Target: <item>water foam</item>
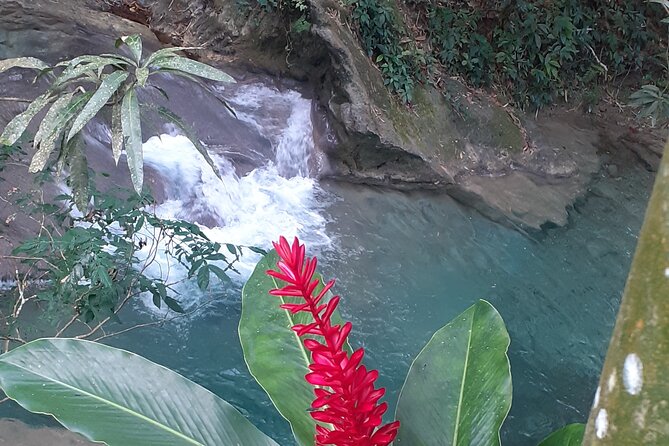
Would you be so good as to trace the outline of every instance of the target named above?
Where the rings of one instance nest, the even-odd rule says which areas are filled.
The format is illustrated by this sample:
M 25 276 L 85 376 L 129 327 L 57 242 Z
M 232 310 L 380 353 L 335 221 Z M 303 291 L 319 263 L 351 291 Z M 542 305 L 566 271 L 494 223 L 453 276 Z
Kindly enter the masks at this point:
M 218 178 L 202 156 L 185 136 L 165 134 L 150 138 L 144 145 L 144 162 L 160 174 L 167 184 L 167 200 L 155 208 L 156 215 L 165 218 L 178 218 L 197 223 L 212 241 L 270 249 L 272 241 L 283 235 L 287 237 L 298 236 L 316 250 L 329 246 L 331 242 L 325 229 L 327 221 L 321 212 L 324 193 L 313 178 L 309 178 L 307 164 L 313 149 L 310 102 L 293 91 L 282 93 L 263 86 L 245 86 L 231 102 L 244 102 L 245 106 L 238 113 L 241 119 L 254 122 L 268 135 L 274 132 L 272 139 L 277 158 L 266 160 L 266 164 L 240 177 L 235 172 L 234 167 L 224 156 L 211 154 L 223 178 Z M 231 277 L 241 284 L 248 278 L 260 257 L 247 249 L 235 267 L 240 273 Z M 288 107 L 287 119 L 283 122 L 253 114 L 253 110 L 260 110 L 267 99 L 277 99 L 275 106 Z M 185 275 L 185 270 L 159 256 L 148 273 L 156 275 L 170 271 L 170 280 Z M 197 303 L 202 293 L 188 292 L 194 284 L 189 284 L 183 289 L 181 298 L 188 297 L 187 307 Z

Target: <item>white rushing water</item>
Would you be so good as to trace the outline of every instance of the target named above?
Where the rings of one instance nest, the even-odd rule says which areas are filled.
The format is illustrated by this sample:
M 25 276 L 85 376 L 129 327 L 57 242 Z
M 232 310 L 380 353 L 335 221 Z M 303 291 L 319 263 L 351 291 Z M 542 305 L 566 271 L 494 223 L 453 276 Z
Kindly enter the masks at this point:
M 212 154 L 222 176 L 222 180 L 217 177 L 204 158 L 186 137 L 179 135 L 163 135 L 150 138 L 144 145 L 144 162 L 158 172 L 168 186 L 167 200 L 156 208 L 157 215 L 164 218 L 176 218 L 198 223 L 206 235 L 213 241 L 266 248 L 281 235 L 291 238 L 296 235 L 309 244 L 311 250 L 328 246 L 331 242 L 325 230 L 326 220 L 321 213 L 323 192 L 313 178 L 308 177 L 308 160 L 314 149 L 311 121 L 311 102 L 293 91 L 282 92 L 263 86 L 243 86 L 230 101 L 234 105 L 243 105 L 242 111 L 238 112 L 239 118 L 256 127 L 273 143 L 275 158 L 266 160 L 265 164 L 240 177 L 229 160 L 220 155 Z M 231 277 L 241 283 L 248 278 L 260 256 L 244 249 L 244 255 L 235 267 L 242 273 Z M 186 273 L 182 268 L 175 267 L 174 261 L 159 257 L 148 273 L 159 275 L 169 270 L 172 280 Z M 182 293 L 180 300 L 187 306 L 197 302 L 199 293 Z M 271 107 L 274 111 L 263 118 L 251 111 Z

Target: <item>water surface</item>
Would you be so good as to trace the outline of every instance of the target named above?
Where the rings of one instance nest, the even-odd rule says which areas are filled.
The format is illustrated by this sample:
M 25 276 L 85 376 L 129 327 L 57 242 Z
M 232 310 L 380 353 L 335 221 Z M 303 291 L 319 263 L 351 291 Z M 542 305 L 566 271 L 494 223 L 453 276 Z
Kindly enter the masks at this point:
M 343 296 L 342 313 L 353 322 L 352 345 L 366 347 L 368 365 L 381 371 L 380 383 L 388 388 L 387 400 L 393 407 L 412 359 L 435 331 L 480 298 L 488 300 L 502 313 L 512 339 L 510 354 L 515 394 L 510 415 L 503 428 L 503 442 L 508 445 L 531 446 L 561 425 L 586 420 L 631 259 L 652 180 L 650 173 L 638 167 L 623 168 L 615 179 L 604 174 L 595 179 L 589 193 L 575 204 L 567 227 L 526 234 L 488 220 L 439 192 L 405 192 L 313 179 L 310 174 L 314 153 L 309 102 L 294 91 L 281 91 L 260 85 L 242 87 L 227 98 L 239 108 L 241 120 L 268 141 L 274 153 L 248 172 L 237 171 L 223 149 L 214 156 L 226 180 L 222 184 L 185 139 L 167 134 L 145 143 L 146 163 L 167 180 L 166 201 L 157 209 L 162 216 L 185 218 L 205 224 L 207 232 L 214 240 L 265 247 L 280 235 L 299 235 L 321 259 L 325 276 L 337 278 L 337 292 Z M 109 343 L 138 353 L 179 372 L 227 399 L 282 445 L 294 445 L 289 428 L 245 368 L 237 335 L 241 286 L 259 257 L 248 253 L 240 266 L 240 274 L 226 290 L 217 285 L 204 296 L 192 284 L 181 289 L 185 305 L 212 302 L 191 318 L 110 338 Z M 124 326 L 161 316 L 145 301 L 139 302 L 123 316 Z M 3 405 L 0 414 L 36 420 L 10 405 Z

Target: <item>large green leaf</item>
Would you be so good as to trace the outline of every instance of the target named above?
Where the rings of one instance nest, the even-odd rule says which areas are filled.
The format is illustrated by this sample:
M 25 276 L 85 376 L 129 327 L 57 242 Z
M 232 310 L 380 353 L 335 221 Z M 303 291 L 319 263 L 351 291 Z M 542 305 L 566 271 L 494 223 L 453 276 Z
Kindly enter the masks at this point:
M 158 68 L 177 70 L 211 80 L 223 82 L 236 82 L 231 76 L 220 70 L 200 62 L 195 61 L 181 56 L 174 56 L 172 57 L 165 57 L 154 61 L 152 65 Z
M 566 426 L 551 434 L 538 445 L 540 446 L 581 446 L 585 430 L 585 424 L 579 423 L 574 423 Z
M 48 160 L 49 156 L 53 151 L 60 136 L 65 130 L 69 123 L 79 112 L 92 95 L 90 92 L 71 98 L 67 106 L 53 113 L 54 116 L 50 116 L 53 106 L 49 111 L 42 122 L 35 138 L 36 144 L 39 143 L 39 149 L 34 156 L 29 167 L 29 171 L 33 173 L 40 171 L 44 168 Z M 72 95 L 66 95 L 67 98 Z
M 401 425 L 395 444 L 410 446 L 491 446 L 500 445 L 499 430 L 511 407 L 512 389 L 510 367 L 506 353 L 509 345 L 510 339 L 501 316 L 488 302 L 480 300 L 437 332 L 414 360 L 400 394 L 396 415 Z
M 97 90 L 86 104 L 75 120 L 70 129 L 67 139 L 68 141 L 72 139 L 74 135 L 81 131 L 84 127 L 105 105 L 128 77 L 129 73 L 122 71 L 116 71 L 107 75 Z
M 49 65 L 39 59 L 32 57 L 18 57 L 20 58 L 15 58 L 0 60 L 0 73 L 15 67 L 20 68 L 29 68 L 33 69 L 42 70 L 50 68 Z
M 302 446 L 314 446 L 315 423 L 308 411 L 314 398 L 313 387 L 303 378 L 309 372 L 310 354 L 291 327 L 299 323 L 311 323 L 310 316 L 304 313 L 293 314 L 278 307 L 282 302 L 299 302 L 299 298 L 289 297 L 276 297 L 268 294 L 269 290 L 282 287 L 281 283 L 266 274 L 266 270 L 275 268 L 278 257 L 275 251 L 271 251 L 258 264 L 242 290 L 242 309 L 239 332 L 245 360 L 251 373 L 266 392 L 281 415 L 289 421 L 295 437 Z M 333 317 L 333 323 L 343 323 L 336 311 Z
M 39 113 L 53 98 L 49 92 L 47 92 L 38 97 L 32 102 L 29 105 L 25 111 L 16 116 L 8 123 L 0 137 L 0 144 L 5 145 L 13 145 L 21 136 L 37 113 Z
M 137 193 L 141 193 L 143 182 L 143 166 L 142 141 L 139 105 L 134 89 L 130 89 L 125 95 L 122 102 L 121 113 L 121 120 L 128 165 L 133 185 Z
M 20 347 L 0 356 L 0 386 L 8 396 L 32 412 L 51 414 L 70 430 L 77 432 L 94 441 L 104 442 L 111 446 L 175 446 L 180 445 L 235 446 L 279 446 L 275 442 L 257 429 L 232 406 L 204 388 L 170 370 L 132 353 L 93 342 L 69 339 L 41 339 Z

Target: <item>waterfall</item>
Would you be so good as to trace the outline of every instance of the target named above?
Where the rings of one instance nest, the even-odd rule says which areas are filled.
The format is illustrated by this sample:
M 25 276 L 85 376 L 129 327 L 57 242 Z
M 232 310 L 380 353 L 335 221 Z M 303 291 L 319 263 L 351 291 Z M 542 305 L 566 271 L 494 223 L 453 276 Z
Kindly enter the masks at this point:
M 293 90 L 283 92 L 260 85 L 249 85 L 239 89 L 228 101 L 238 109 L 238 117 L 255 128 L 272 143 L 275 155 L 264 164 L 241 176 L 237 174 L 232 162 L 222 154 L 210 153 L 223 177 L 218 178 L 204 158 L 185 136 L 164 134 L 150 138 L 143 146 L 145 164 L 159 174 L 166 186 L 166 201 L 157 206 L 156 212 L 159 217 L 184 219 L 198 224 L 212 241 L 270 248 L 270 243 L 281 235 L 288 237 L 298 236 L 316 250 L 332 243 L 325 230 L 326 220 L 321 212 L 325 194 L 319 187 L 315 179 L 309 176 L 308 161 L 314 150 L 311 120 L 311 102 Z M 258 255 L 245 250 L 240 263 L 235 265 L 241 274 L 233 278 L 241 283 L 247 279 L 259 259 Z M 153 272 L 157 275 L 166 270 L 167 259 L 158 258 Z M 170 266 L 174 275 L 173 261 Z

